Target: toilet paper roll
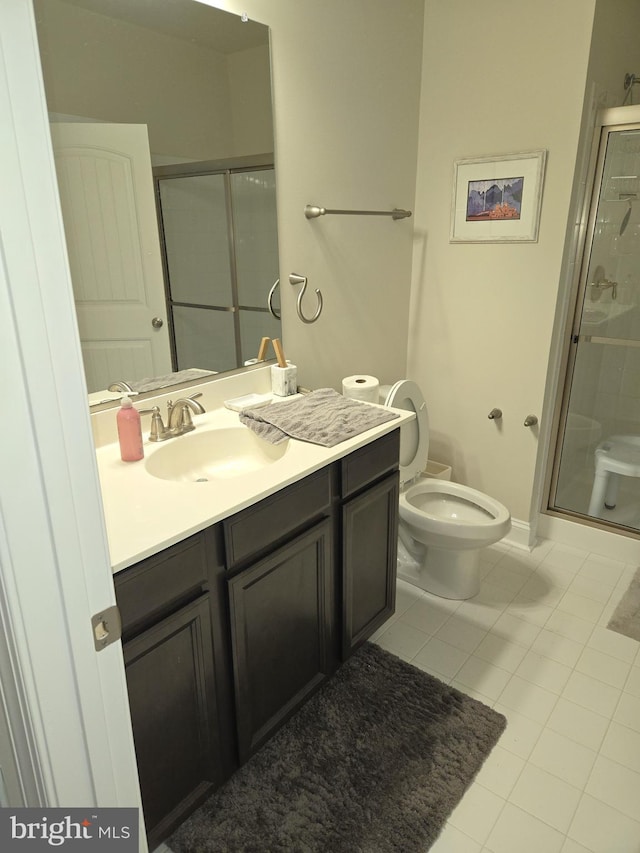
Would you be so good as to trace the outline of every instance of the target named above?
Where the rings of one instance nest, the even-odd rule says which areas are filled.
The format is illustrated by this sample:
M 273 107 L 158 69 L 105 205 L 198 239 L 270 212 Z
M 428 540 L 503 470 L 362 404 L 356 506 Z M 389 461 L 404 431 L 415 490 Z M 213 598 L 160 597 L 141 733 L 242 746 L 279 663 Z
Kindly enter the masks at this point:
M 342 392 L 345 397 L 365 402 L 370 402 L 377 403 L 379 392 L 379 382 L 376 377 L 365 375 L 356 375 L 347 377 L 342 380 Z
M 384 405 L 390 391 L 393 386 L 388 384 L 386 385 L 380 385 L 379 390 L 379 395 L 378 402 L 383 405 Z

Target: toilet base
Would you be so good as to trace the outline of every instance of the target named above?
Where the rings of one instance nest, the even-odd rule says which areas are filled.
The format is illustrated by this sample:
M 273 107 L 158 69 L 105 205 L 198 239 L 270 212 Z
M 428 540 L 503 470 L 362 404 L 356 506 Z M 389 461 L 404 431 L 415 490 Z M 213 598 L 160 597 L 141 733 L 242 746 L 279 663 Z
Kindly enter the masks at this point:
M 480 586 L 479 559 L 480 550 L 476 549 L 465 550 L 445 549 L 427 546 L 422 562 L 419 566 L 399 566 L 398 577 L 426 591 L 443 598 L 461 600 L 472 598 L 479 592 Z

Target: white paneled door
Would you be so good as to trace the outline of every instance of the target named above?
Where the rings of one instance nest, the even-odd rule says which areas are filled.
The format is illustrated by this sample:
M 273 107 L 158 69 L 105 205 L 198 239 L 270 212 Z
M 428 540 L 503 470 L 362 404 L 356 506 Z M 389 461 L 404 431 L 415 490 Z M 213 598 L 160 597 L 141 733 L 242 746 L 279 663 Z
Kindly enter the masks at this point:
M 51 127 L 62 210 L 88 390 L 99 391 L 115 380 L 159 376 L 172 370 L 162 268 L 147 129 L 145 125 L 88 123 L 53 123 Z
M 0 13 L 0 157 L 4 167 L 0 211 L 0 383 L 10 391 L 11 422 L 3 427 L 0 455 L 0 657 L 2 705 L 10 723 L 12 760 L 20 768 L 21 791 L 6 790 L 10 807 L 140 807 L 140 796 L 121 645 L 118 641 L 96 652 L 90 617 L 116 603 L 87 401 L 57 189 L 31 0 L 1 0 Z M 148 851 L 142 828 L 138 853 Z M 8 757 L 2 752 L 0 762 L 4 766 Z

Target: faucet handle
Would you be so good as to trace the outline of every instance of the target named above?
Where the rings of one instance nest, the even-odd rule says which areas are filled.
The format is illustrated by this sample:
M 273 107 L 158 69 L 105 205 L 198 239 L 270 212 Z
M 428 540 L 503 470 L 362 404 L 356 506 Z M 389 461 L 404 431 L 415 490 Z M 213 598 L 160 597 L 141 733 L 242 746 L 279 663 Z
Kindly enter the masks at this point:
M 109 385 L 107 390 L 112 392 L 121 391 L 129 395 L 137 392 L 134 392 L 132 387 L 126 382 L 122 380 L 113 382 Z
M 202 392 L 197 392 L 188 396 L 186 399 L 194 401 L 203 396 Z M 196 403 L 196 408 L 199 409 L 198 413 L 201 414 L 205 413 L 205 409 L 200 403 Z
M 169 437 L 169 432 L 165 426 L 158 406 L 154 406 L 150 409 L 144 409 L 138 410 L 140 414 L 152 414 L 149 440 L 154 442 L 163 441 Z

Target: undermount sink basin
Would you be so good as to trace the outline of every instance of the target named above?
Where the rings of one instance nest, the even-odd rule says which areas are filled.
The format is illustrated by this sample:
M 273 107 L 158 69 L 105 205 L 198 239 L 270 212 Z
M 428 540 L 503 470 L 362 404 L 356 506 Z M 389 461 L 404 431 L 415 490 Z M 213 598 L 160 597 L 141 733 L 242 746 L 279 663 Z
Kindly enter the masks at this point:
M 252 472 L 274 463 L 283 457 L 288 447 L 288 442 L 272 445 L 260 438 L 247 427 L 230 427 L 192 433 L 168 440 L 166 444 L 158 447 L 145 461 L 145 467 L 149 474 L 161 479 L 183 482 L 202 482 L 232 478 Z

